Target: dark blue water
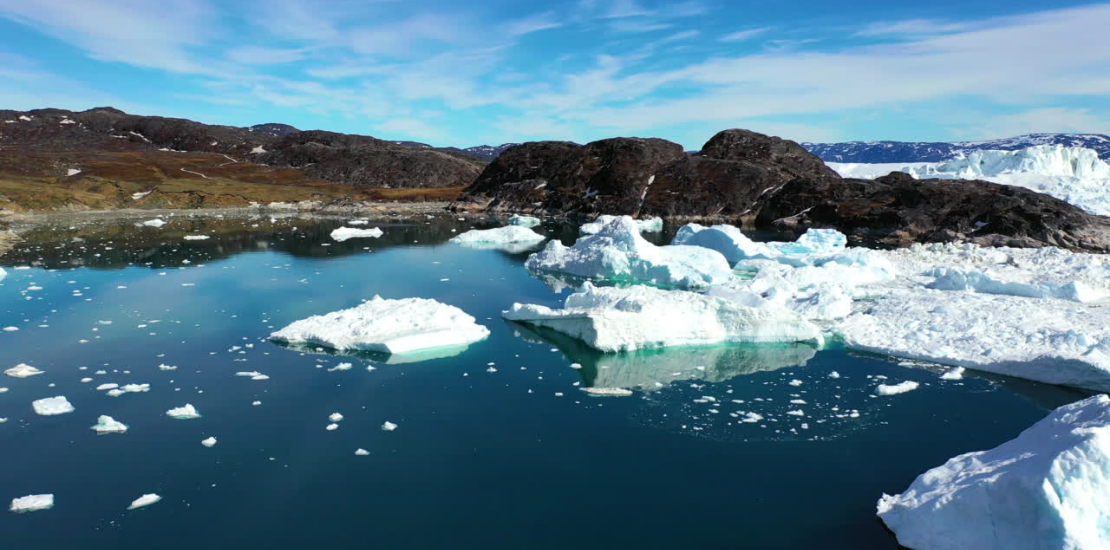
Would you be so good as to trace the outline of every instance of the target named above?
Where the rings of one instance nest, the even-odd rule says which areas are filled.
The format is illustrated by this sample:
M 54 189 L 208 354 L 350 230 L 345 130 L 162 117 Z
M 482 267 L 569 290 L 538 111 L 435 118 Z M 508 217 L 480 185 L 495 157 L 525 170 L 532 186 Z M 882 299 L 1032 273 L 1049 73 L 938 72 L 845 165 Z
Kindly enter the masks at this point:
M 161 231 L 118 224 L 41 233 L 1 260 L 9 274 L 0 284 L 0 326 L 17 326 L 17 332 L 0 332 L 0 370 L 23 362 L 47 372 L 24 380 L 0 376 L 0 418 L 0 499 L 54 492 L 55 508 L 29 514 L 0 513 L 0 547 L 109 549 L 282 548 L 898 548 L 873 512 L 880 494 L 902 492 L 917 475 L 957 454 L 996 446 L 1043 417 L 1050 408 L 1083 396 L 1055 388 L 998 378 L 943 382 L 933 370 L 845 352 L 782 346 L 669 351 L 612 357 L 594 353 L 573 341 L 501 321 L 500 312 L 516 301 L 556 305 L 563 299 L 522 269 L 523 256 L 441 243 L 472 224 L 448 220 L 380 223 L 385 237 L 324 246 L 334 222 L 177 221 Z M 491 337 L 456 356 L 403 365 L 295 351 L 266 342 L 269 332 L 302 317 L 352 306 L 376 294 L 387 298 L 424 297 L 459 306 L 491 329 Z M 65 394 L 77 411 L 50 418 L 33 414 L 31 400 Z M 895 397 L 872 397 L 880 378 L 921 381 L 921 389 Z M 580 390 L 593 384 L 641 386 L 631 398 L 596 398 Z M 110 397 L 94 387 L 104 383 L 150 383 L 150 392 Z M 131 426 L 127 433 L 99 436 L 89 429 L 103 413 Z M 204 416 L 195 420 L 172 420 L 164 412 L 189 402 Z M 219 234 L 210 240 L 185 243 L 176 225 Z M 152 491 L 165 499 L 149 508 L 125 511 L 132 500 Z M 333 411 L 345 415 L 337 431 L 324 430 Z M 233 375 L 256 370 L 272 377 L 263 382 Z M 764 416 L 760 423 L 739 422 L 748 411 Z M 355 363 L 350 371 L 327 371 L 340 362 Z M 208 435 L 219 439 L 212 449 L 199 444 Z M 387 420 L 400 426 L 390 433 L 379 428 Z

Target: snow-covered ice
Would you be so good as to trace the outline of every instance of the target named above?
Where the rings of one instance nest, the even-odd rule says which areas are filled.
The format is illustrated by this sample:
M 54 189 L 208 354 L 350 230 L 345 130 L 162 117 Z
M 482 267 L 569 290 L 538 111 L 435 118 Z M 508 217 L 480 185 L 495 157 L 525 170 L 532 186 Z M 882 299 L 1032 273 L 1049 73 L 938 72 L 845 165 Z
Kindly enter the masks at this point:
M 411 298 L 393 300 L 376 297 L 355 307 L 297 321 L 270 335 L 271 340 L 289 344 L 308 344 L 325 347 L 340 351 L 369 351 L 402 355 L 429 349 L 465 346 L 484 339 L 490 334 L 486 327 L 476 324 L 475 319 L 458 308 L 429 299 Z
M 875 394 L 881 396 L 890 396 L 909 392 L 918 388 L 920 384 L 915 381 L 904 381 L 900 383 L 891 385 L 881 384 L 875 388 Z
M 43 374 L 43 371 L 29 365 L 21 363 L 4 371 L 4 374 L 10 377 L 19 378 L 25 378 Z
M 539 225 L 543 222 L 539 218 L 528 216 L 518 215 L 514 215 L 508 221 L 509 225 L 525 227 L 534 227 Z
M 579 229 L 580 234 L 585 235 L 592 235 L 598 233 L 605 227 L 622 216 L 605 215 L 601 215 L 593 222 L 583 224 Z M 646 220 L 640 219 L 633 220 L 636 228 L 640 232 L 658 232 L 662 230 L 663 224 L 663 220 L 657 216 Z M 624 216 L 630 219 L 632 217 Z
M 38 414 L 44 416 L 48 416 L 64 414 L 73 412 L 75 409 L 71 403 L 63 396 L 55 396 L 55 397 L 36 400 L 32 402 L 33 410 Z
M 1110 549 L 1110 397 L 1099 395 L 1061 407 L 1014 439 L 993 449 L 960 455 L 918 477 L 904 493 L 892 496 L 884 494 L 877 504 L 878 515 L 894 533 L 902 545 L 918 549 L 941 550 L 1027 550 L 1052 548 L 1082 550 Z
M 337 242 L 343 242 L 350 239 L 357 238 L 378 238 L 383 235 L 383 231 L 379 228 L 364 229 L 351 227 L 342 227 L 334 230 L 330 233 L 330 237 Z
M 128 426 L 116 420 L 110 416 L 102 415 L 98 419 L 97 424 L 91 427 L 91 428 L 99 434 L 124 433 L 128 430 Z
M 23 513 L 51 509 L 54 505 L 54 494 L 41 494 L 39 495 L 30 495 L 13 499 L 10 506 L 10 511 L 18 513 Z
M 539 234 L 527 227 L 515 225 L 510 225 L 491 229 L 467 231 L 452 238 L 450 242 L 473 248 L 493 248 L 502 249 L 511 253 L 518 253 L 531 250 L 547 238 L 543 235 Z
M 920 179 L 977 179 L 1027 188 L 1050 195 L 1096 214 L 1110 215 L 1110 164 L 1100 158 L 1095 150 L 1057 145 L 1039 145 L 1013 151 L 991 150 L 978 150 L 947 161 L 927 163 L 897 163 L 875 164 L 827 163 L 830 167 L 845 177 L 866 178 L 871 179 L 893 172 L 904 172 Z
M 132 510 L 152 505 L 162 500 L 162 497 L 156 494 L 150 493 L 152 494 L 145 494 L 133 501 L 127 509 L 128 510 Z
M 529 257 L 524 266 L 531 270 L 618 283 L 641 283 L 686 289 L 706 287 L 733 279 L 731 266 L 726 258 L 717 251 L 695 246 L 656 246 L 641 237 L 631 217 L 623 216 L 614 219 L 600 229 L 596 234 L 581 238 L 570 248 L 555 240 L 551 241 L 543 250 Z
M 166 415 L 176 419 L 195 419 L 201 416 L 192 404 L 185 404 L 184 406 L 167 410 Z
M 718 251 L 727 259 L 731 265 L 745 259 L 760 258 L 769 258 L 777 254 L 776 250 L 750 240 L 739 228 L 731 225 L 718 225 L 707 227 L 694 223 L 690 223 L 680 228 L 672 241 L 671 245 L 681 245 L 698 246 Z
M 599 288 L 587 282 L 580 291 L 568 296 L 562 309 L 553 309 L 540 305 L 515 304 L 502 314 L 506 319 L 549 328 L 583 341 L 588 345 L 604 352 L 630 351 L 638 349 L 730 343 L 823 342 L 821 331 L 813 324 L 787 311 L 753 308 L 718 298 L 687 291 L 668 291 L 641 285 L 624 288 Z

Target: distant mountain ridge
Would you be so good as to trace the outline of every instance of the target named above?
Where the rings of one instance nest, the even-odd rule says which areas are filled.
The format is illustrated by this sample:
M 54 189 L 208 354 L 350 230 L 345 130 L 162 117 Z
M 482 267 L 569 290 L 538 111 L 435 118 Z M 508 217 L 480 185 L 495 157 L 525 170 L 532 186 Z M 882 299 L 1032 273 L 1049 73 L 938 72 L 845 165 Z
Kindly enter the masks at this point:
M 938 162 L 952 159 L 972 151 L 983 150 L 999 150 L 1012 151 L 1039 145 L 1059 145 L 1092 149 L 1104 160 L 1110 160 L 1110 136 L 1098 134 L 1036 133 L 1009 138 L 982 141 L 944 142 L 861 141 L 838 143 L 814 143 L 804 142 L 799 144 L 826 162 L 859 163 Z

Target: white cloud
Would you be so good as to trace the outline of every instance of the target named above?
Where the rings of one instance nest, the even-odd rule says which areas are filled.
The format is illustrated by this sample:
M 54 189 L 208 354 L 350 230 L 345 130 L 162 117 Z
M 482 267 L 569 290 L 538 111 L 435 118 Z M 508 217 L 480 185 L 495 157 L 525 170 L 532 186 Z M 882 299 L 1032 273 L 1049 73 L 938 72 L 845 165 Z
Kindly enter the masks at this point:
M 925 35 L 951 33 L 967 30 L 969 27 L 967 23 L 948 22 L 926 19 L 914 19 L 910 20 L 881 22 L 872 23 L 855 33 L 856 36 L 879 36 L 902 35 Z
M 1106 113 L 1097 113 L 1087 109 L 1076 109 L 1052 107 L 1025 111 L 1018 114 L 986 116 L 984 122 L 977 126 L 983 138 L 1000 138 L 1032 133 L 1043 132 L 1047 130 L 1063 132 L 1088 133 L 1110 133 L 1110 116 Z
M 564 24 L 558 20 L 554 12 L 547 12 L 510 22 L 504 26 L 506 35 L 513 37 L 520 36 L 540 31 L 561 27 Z
M 268 48 L 248 45 L 227 51 L 228 58 L 236 62 L 247 64 L 278 64 L 296 62 L 304 59 L 307 55 L 307 50 L 302 48 L 294 49 L 290 49 Z
M 738 31 L 725 35 L 719 38 L 719 41 L 724 42 L 736 42 L 749 40 L 758 36 L 762 35 L 771 30 L 771 27 L 761 27 Z

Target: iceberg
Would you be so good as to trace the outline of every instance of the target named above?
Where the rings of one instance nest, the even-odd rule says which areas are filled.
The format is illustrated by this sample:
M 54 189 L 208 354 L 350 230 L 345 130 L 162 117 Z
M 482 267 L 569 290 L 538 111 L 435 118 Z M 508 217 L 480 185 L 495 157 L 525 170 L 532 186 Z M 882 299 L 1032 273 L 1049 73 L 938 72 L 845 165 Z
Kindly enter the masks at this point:
M 1110 295 L 1110 291 L 1103 288 L 1095 288 L 1082 281 L 1072 281 L 1065 283 L 1041 282 L 1028 282 L 1007 280 L 990 271 L 979 271 L 958 267 L 952 268 L 938 268 L 927 271 L 925 275 L 936 277 L 935 281 L 929 284 L 928 288 L 944 290 L 962 290 L 993 294 L 1038 298 L 1052 298 L 1087 303 L 1101 300 Z
M 594 222 L 583 224 L 579 229 L 580 234 L 585 235 L 592 235 L 600 232 L 606 226 L 610 224 L 615 220 L 623 217 L 632 218 L 628 216 L 600 215 Z M 662 230 L 663 224 L 663 220 L 657 216 L 646 220 L 633 220 L 633 221 L 638 232 L 658 232 Z
M 25 378 L 43 374 L 43 371 L 29 365 L 21 363 L 4 371 L 4 374 L 10 377 L 17 378 Z
M 13 499 L 10 506 L 11 511 L 17 513 L 23 513 L 51 509 L 54 505 L 54 494 L 41 494 L 39 495 L 30 495 Z
M 115 420 L 110 416 L 103 415 L 99 416 L 97 424 L 90 428 L 99 434 L 120 433 L 124 433 L 128 430 L 128 426 Z
M 1089 550 L 1110 548 L 1110 397 L 1099 395 L 1059 408 L 1012 440 L 993 449 L 960 455 L 918 477 L 902 495 L 883 495 L 877 505 L 878 516 L 893 531 L 902 545 L 921 550 L 1029 550 L 1051 548 Z
M 69 401 L 63 396 L 56 396 L 56 397 L 40 399 L 32 402 L 33 410 L 38 414 L 44 416 L 50 416 L 64 414 L 73 412 L 75 409 Z
M 310 344 L 340 351 L 364 351 L 403 355 L 436 348 L 465 346 L 485 339 L 490 333 L 486 327 L 476 324 L 475 319 L 458 308 L 429 299 L 413 298 L 395 300 L 376 297 L 355 307 L 297 321 L 270 335 L 270 340 L 287 344 Z
M 388 421 L 384 422 L 381 428 L 384 431 L 394 431 L 398 426 L 398 425 Z
M 510 225 L 493 229 L 481 230 L 472 230 L 453 237 L 449 242 L 475 248 L 488 248 L 501 247 L 507 245 L 520 245 L 512 248 L 516 251 L 522 252 L 532 248 L 547 238 L 526 227 Z
M 848 348 L 898 357 L 972 369 L 1048 383 L 1105 391 L 1110 390 L 1110 310 L 1105 307 L 1065 301 L 944 291 L 918 288 L 887 289 L 883 295 L 874 296 L 867 309 L 850 315 L 833 328 Z
M 166 411 L 166 415 L 176 419 L 194 419 L 202 417 L 197 410 L 190 404 L 186 404 L 183 406 Z
M 208 448 L 214 447 L 217 443 L 217 439 L 214 437 L 209 437 L 201 441 L 202 445 Z
M 906 381 L 892 385 L 882 384 L 876 387 L 875 394 L 881 396 L 887 396 L 896 395 L 909 392 L 917 389 L 920 384 L 914 381 Z
M 730 264 L 735 264 L 742 260 L 756 258 L 770 258 L 777 255 L 777 251 L 760 243 L 756 243 L 743 234 L 739 228 L 729 225 L 717 225 L 706 227 L 695 223 L 691 223 L 680 228 L 672 241 L 671 245 L 680 245 L 699 246 L 720 252 Z
M 382 236 L 383 232 L 380 228 L 364 229 L 349 227 L 342 227 L 332 231 L 329 237 L 338 242 L 343 242 L 350 239 L 357 238 L 378 238 Z
M 162 497 L 156 494 L 145 494 L 140 497 L 131 503 L 127 510 L 132 510 L 152 505 L 162 500 Z
M 210 239 L 210 235 L 187 235 L 183 238 L 188 241 L 206 240 Z
M 167 222 L 161 219 L 156 218 L 149 220 L 143 222 L 142 225 L 145 226 L 157 228 L 163 227 Z
M 768 343 L 813 342 L 822 346 L 824 341 L 820 330 L 813 324 L 787 311 L 753 308 L 714 297 L 687 291 L 668 291 L 641 285 L 624 288 L 598 288 L 587 282 L 580 291 L 567 297 L 564 308 L 558 310 L 539 305 L 514 304 L 510 310 L 502 312 L 505 319 L 552 329 L 582 341 L 588 345 L 603 352 L 617 352 L 666 347 L 707 345 L 729 343 Z
M 529 257 L 525 264 L 529 270 L 616 283 L 640 283 L 686 289 L 707 287 L 730 280 L 733 276 L 729 262 L 717 251 L 695 246 L 656 246 L 641 237 L 631 217 L 625 216 L 614 219 L 596 234 L 581 238 L 571 247 L 564 246 L 561 242 L 553 240 L 541 251 Z
M 918 179 L 977 179 L 1026 188 L 1053 196 L 1095 214 L 1110 216 L 1110 164 L 1099 158 L 1098 153 L 1091 149 L 1058 145 L 1040 145 L 1012 151 L 992 150 L 976 150 L 947 161 L 927 163 L 888 163 L 882 164 L 826 163 L 843 177 L 873 179 L 894 172 L 905 172 Z
M 539 218 L 519 215 L 514 215 L 508 220 L 509 225 L 525 227 L 534 227 L 539 225 L 542 223 Z

